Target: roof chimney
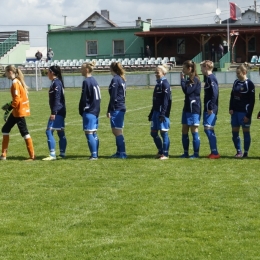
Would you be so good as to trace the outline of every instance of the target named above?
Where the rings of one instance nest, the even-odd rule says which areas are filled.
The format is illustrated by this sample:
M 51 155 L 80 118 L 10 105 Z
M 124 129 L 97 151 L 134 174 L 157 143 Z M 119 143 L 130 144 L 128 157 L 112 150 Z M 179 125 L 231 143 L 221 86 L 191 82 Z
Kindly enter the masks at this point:
M 101 10 L 101 15 L 105 17 L 106 19 L 110 19 L 109 16 L 109 11 L 107 10 Z
M 136 20 L 136 27 L 140 27 L 141 25 L 141 20 L 142 22 L 141 17 L 137 17 L 139 18 Z

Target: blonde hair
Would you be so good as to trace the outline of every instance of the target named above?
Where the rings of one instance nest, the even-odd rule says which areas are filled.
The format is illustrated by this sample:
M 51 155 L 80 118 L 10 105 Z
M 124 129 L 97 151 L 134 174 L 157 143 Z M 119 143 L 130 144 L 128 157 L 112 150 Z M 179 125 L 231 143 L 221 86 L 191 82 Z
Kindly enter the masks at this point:
M 190 81 L 193 82 L 194 82 L 194 79 L 196 76 L 199 81 L 200 81 L 198 74 L 197 75 L 196 63 L 191 60 L 187 60 L 183 63 L 183 67 L 184 66 L 187 68 L 191 68 L 191 74 Z
M 25 90 L 25 91 L 28 95 L 28 91 L 29 87 L 26 84 L 24 78 L 24 76 L 22 72 L 19 68 L 17 68 L 13 65 L 8 65 L 5 69 L 6 72 L 10 72 L 10 71 L 14 73 L 15 74 L 15 78 L 16 78 L 20 81 L 22 85 Z
M 91 73 L 92 73 L 96 64 L 96 62 L 94 61 L 90 62 L 84 63 L 83 62 L 82 67 L 88 69 L 88 72 Z
M 125 75 L 125 71 L 122 66 L 120 62 L 112 62 L 110 66 L 110 69 L 115 73 L 121 77 L 125 82 L 126 80 Z
M 250 68 L 249 64 L 246 62 L 242 64 L 237 67 L 236 69 L 242 71 L 243 73 L 247 73 Z
M 167 74 L 168 70 L 168 66 L 166 64 L 162 64 L 164 65 L 160 65 L 156 67 L 161 70 L 164 75 Z
M 212 61 L 208 60 L 205 60 L 199 64 L 204 67 L 205 67 L 210 70 L 212 71 L 214 67 L 214 63 Z

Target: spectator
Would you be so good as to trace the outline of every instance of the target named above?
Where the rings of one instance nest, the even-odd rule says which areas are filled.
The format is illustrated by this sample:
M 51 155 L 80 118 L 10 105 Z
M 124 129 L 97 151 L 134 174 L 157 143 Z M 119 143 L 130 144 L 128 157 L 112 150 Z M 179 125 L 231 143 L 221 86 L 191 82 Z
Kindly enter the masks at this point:
M 224 51 L 224 49 L 222 45 L 220 44 L 219 43 L 218 51 L 219 59 L 221 59 L 223 55 Z
M 211 49 L 211 59 L 214 63 L 215 61 L 215 48 L 214 44 L 212 44 Z
M 47 61 L 50 60 L 51 61 L 54 55 L 54 53 L 51 48 L 49 48 L 47 54 Z
M 37 61 L 40 61 L 42 58 L 42 54 L 38 49 L 35 55 Z
M 150 60 L 151 55 L 151 51 L 149 47 L 149 45 L 147 45 L 145 51 L 145 57 L 149 58 Z

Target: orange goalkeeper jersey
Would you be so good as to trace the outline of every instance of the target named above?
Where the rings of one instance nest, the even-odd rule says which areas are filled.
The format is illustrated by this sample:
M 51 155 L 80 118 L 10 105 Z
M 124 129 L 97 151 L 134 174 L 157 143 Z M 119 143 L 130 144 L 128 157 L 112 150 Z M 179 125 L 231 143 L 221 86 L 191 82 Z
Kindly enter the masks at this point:
M 12 105 L 13 109 L 12 113 L 14 117 L 22 117 L 29 116 L 30 114 L 29 100 L 27 95 L 26 91 L 19 80 L 16 78 L 14 78 L 12 84 L 11 89 L 12 101 Z

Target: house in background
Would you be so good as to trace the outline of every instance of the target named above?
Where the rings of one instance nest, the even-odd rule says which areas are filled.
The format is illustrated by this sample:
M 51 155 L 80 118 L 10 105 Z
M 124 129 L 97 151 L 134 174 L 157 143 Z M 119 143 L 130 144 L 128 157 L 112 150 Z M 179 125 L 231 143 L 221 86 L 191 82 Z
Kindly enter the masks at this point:
M 138 32 L 149 31 L 150 27 L 150 23 L 146 21 L 142 21 L 140 17 L 136 22 L 135 26 L 121 27 L 118 26 L 110 20 L 109 11 L 103 9 L 101 13 L 95 12 L 91 15 L 79 25 L 75 27 L 48 25 L 47 40 L 47 45 L 53 49 L 54 53 L 54 59 L 60 60 L 61 59 L 84 59 L 88 58 L 92 59 L 97 58 L 110 58 L 117 57 L 115 58 L 126 57 L 140 57 L 143 55 L 144 43 L 143 39 L 134 35 Z

